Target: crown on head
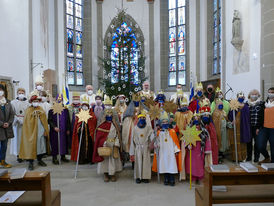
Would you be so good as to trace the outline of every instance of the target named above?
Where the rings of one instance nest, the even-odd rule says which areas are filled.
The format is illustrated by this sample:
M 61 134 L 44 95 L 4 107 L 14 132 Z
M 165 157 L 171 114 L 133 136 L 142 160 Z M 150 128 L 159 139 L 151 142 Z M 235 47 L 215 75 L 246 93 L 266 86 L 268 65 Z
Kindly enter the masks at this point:
M 201 82 L 200 83 L 196 83 L 196 85 L 195 88 L 196 86 L 195 90 L 203 90 L 203 86 Z
M 137 93 L 132 95 L 132 100 L 138 102 L 142 99 L 141 98 L 139 94 Z
M 199 102 L 200 107 L 210 107 L 210 100 L 206 98 L 203 99 L 203 100 Z
M 243 92 L 241 91 L 237 93 L 237 97 L 244 97 L 245 96 Z
M 81 104 L 89 104 L 89 101 L 86 95 L 85 94 L 83 98 L 81 98 Z
M 199 117 L 201 115 L 195 111 L 193 115 L 193 117 Z
M 145 110 L 143 110 L 139 113 L 138 118 L 145 117 L 146 117 L 146 113 Z
M 199 111 L 201 115 L 205 114 L 209 114 L 210 116 L 210 107 L 206 106 L 202 107 L 200 107 Z
M 105 95 L 104 104 L 107 105 L 112 105 L 113 103 L 111 98 L 107 95 Z
M 183 106 L 189 105 L 188 98 L 184 96 L 185 97 L 180 98 L 180 105 Z
M 96 94 L 96 98 L 98 96 L 102 98 L 103 97 L 103 93 L 105 93 L 100 89 L 99 89 Z
M 168 115 L 166 111 L 162 111 L 160 115 L 160 119 L 161 121 L 164 120 L 169 120 Z

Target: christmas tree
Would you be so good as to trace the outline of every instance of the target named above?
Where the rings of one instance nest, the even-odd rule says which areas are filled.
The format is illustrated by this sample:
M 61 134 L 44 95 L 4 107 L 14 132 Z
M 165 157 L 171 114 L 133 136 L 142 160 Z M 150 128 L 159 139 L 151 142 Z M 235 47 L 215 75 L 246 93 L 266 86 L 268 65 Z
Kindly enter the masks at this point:
M 124 10 L 123 10 L 115 17 L 111 26 L 111 30 L 108 34 L 112 41 L 105 40 L 104 52 L 105 52 L 104 58 L 100 58 L 103 69 L 103 77 L 99 79 L 100 83 L 104 86 L 104 92 L 114 100 L 119 94 L 123 94 L 127 97 L 127 101 L 131 96 L 132 94 L 137 92 L 142 89 L 142 83 L 146 80 L 145 75 L 146 70 L 144 68 L 145 59 L 142 54 L 141 47 L 142 43 L 140 39 L 140 35 L 137 30 L 138 26 L 137 24 L 133 25 L 131 21 L 128 26 L 125 20 L 126 14 Z

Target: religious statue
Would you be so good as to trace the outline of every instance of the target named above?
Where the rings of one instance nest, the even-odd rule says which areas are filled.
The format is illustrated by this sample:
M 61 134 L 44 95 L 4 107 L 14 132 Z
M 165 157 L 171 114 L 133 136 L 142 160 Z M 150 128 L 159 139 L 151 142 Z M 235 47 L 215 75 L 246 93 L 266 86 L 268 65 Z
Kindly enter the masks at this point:
M 238 50 L 241 50 L 241 48 L 243 44 L 244 40 L 241 39 L 241 25 L 240 12 L 238 10 L 234 10 L 234 15 L 232 23 L 232 38 L 231 42 L 234 47 Z

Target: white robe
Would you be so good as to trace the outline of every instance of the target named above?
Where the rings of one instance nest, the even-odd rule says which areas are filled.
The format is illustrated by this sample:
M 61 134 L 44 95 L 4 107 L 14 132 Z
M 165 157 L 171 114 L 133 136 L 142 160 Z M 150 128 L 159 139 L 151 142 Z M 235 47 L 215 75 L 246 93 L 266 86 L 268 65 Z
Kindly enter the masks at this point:
M 134 178 L 137 179 L 137 178 L 142 179 L 151 179 L 151 163 L 150 150 L 149 148 L 150 144 L 154 137 L 152 128 L 151 127 L 149 123 L 145 128 L 140 128 L 137 126 L 134 127 L 134 129 L 132 133 L 130 149 L 129 154 L 135 156 L 134 171 Z
M 166 131 L 161 131 L 159 134 L 159 141 L 160 146 L 159 155 L 159 172 L 160 174 L 167 173 L 174 174 L 178 173 L 177 163 L 176 162 L 175 153 L 179 152 L 180 150 L 176 145 L 170 135 L 168 130 L 164 130 Z
M 112 155 L 108 157 L 104 157 L 104 161 L 98 163 L 97 169 L 97 173 L 99 174 L 108 173 L 108 175 L 115 175 L 116 172 L 122 171 L 122 163 L 120 157 L 120 153 L 118 158 L 113 158 L 113 153 Z M 110 131 L 107 138 L 106 142 L 106 146 L 112 148 L 112 152 L 114 146 L 119 147 L 120 147 L 120 144 L 116 129 L 114 125 L 112 124 L 111 123 Z
M 40 108 L 41 106 L 44 111 L 45 111 L 47 119 L 48 119 L 48 115 L 50 108 L 51 110 L 52 105 L 50 103 L 46 102 L 41 102 L 40 104 Z
M 21 137 L 23 122 L 26 108 L 27 109 L 29 105 L 29 104 L 27 100 L 23 101 L 16 99 L 15 99 L 11 101 L 11 104 L 15 112 L 15 116 L 13 124 L 14 138 L 11 138 L 10 153 L 10 154 L 18 156 L 19 154 L 21 140 Z

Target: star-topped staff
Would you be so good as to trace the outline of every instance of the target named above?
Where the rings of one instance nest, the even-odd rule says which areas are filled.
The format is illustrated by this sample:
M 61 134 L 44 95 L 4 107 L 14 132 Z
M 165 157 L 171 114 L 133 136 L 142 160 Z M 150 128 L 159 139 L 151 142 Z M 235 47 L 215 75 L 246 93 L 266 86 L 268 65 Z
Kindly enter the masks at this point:
M 57 131 L 58 135 L 58 149 L 59 153 L 58 157 L 59 165 L 61 164 L 61 160 L 60 147 L 60 132 L 59 123 L 60 125 L 59 120 L 59 115 L 63 113 L 62 112 L 64 109 L 64 107 L 62 103 L 54 102 L 52 107 L 51 109 L 53 110 L 53 114 L 56 114 L 57 116 L 57 123 L 58 133 Z
M 190 157 L 190 189 L 192 189 L 192 159 L 191 155 L 192 145 L 196 146 L 196 142 L 201 140 L 199 136 L 201 133 L 201 131 L 197 130 L 196 125 L 191 126 L 193 127 L 187 127 L 187 129 L 182 131 L 183 136 L 182 136 L 181 140 L 183 140 L 186 146 L 190 145 L 189 151 Z
M 237 165 L 238 163 L 238 152 L 237 143 L 236 128 L 236 124 L 235 115 L 236 117 L 235 111 L 239 111 L 238 110 L 240 106 L 239 102 L 237 101 L 239 100 L 233 99 L 230 102 L 230 109 L 232 110 L 233 114 L 233 121 L 234 137 L 235 153 L 235 160 Z
M 75 173 L 74 179 L 75 178 L 76 180 L 77 176 L 79 161 L 79 157 L 81 145 L 83 132 L 84 123 L 88 123 L 88 120 L 93 117 L 89 114 L 89 110 L 82 110 L 77 114 L 75 115 L 80 119 L 77 121 L 82 122 L 81 127 L 81 131 L 79 144 L 78 149 L 77 159 Z
M 164 104 L 163 109 L 168 113 L 173 113 L 175 110 L 176 112 L 177 106 L 172 100 L 170 101 L 166 101 Z
M 157 144 L 155 145 L 159 145 L 159 138 L 157 138 L 157 137 L 156 120 L 160 118 L 161 112 L 160 108 L 158 104 L 154 105 L 151 105 L 149 111 L 149 115 L 152 121 L 153 119 L 154 121 L 154 133 L 155 135 L 154 142 Z M 160 182 L 159 165 L 159 147 L 157 146 L 155 149 L 156 154 L 157 166 L 157 178 L 159 184 Z

